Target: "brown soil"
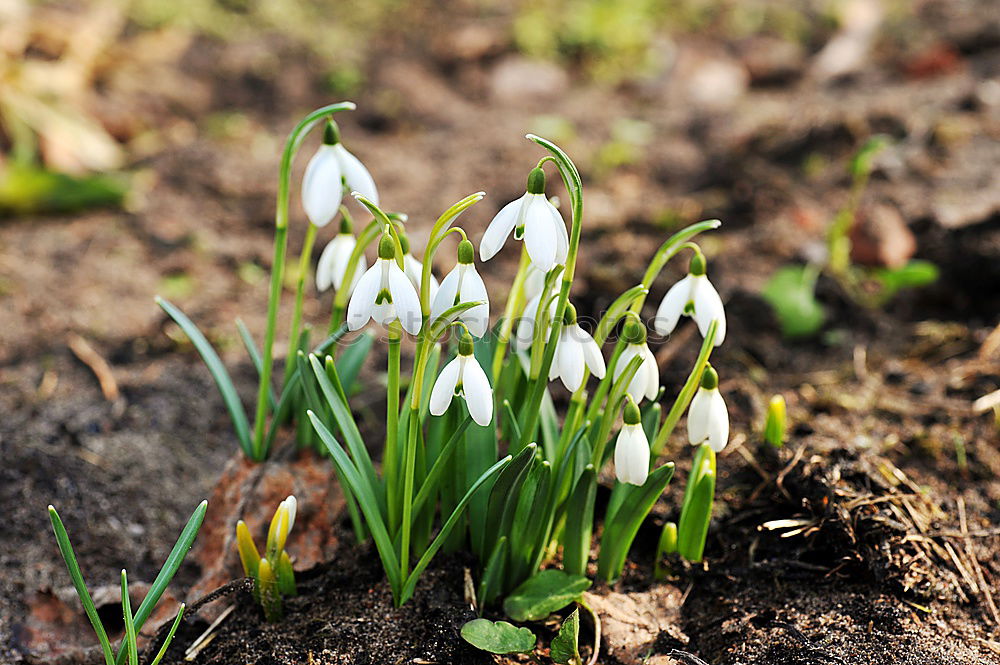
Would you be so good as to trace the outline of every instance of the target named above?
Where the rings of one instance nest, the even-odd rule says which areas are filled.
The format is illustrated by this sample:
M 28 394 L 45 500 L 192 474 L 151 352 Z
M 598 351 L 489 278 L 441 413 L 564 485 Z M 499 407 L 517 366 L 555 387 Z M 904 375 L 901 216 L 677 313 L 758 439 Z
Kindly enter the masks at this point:
M 703 567 L 682 567 L 663 585 L 649 575 L 659 524 L 678 507 L 689 453 L 677 435 L 673 452 L 680 472 L 637 541 L 625 579 L 614 590 L 644 609 L 652 596 L 675 603 L 658 621 L 608 634 L 601 662 L 711 663 L 717 665 L 1000 663 L 995 594 L 1000 586 L 1000 457 L 993 413 L 972 413 L 971 401 L 1000 387 L 1000 220 L 996 215 L 997 104 L 986 82 L 1000 57 L 1000 39 L 985 2 L 925 3 L 913 20 L 914 39 L 884 45 L 860 72 L 830 85 L 809 80 L 809 51 L 782 62 L 760 62 L 760 43 L 716 34 L 677 38 L 678 66 L 660 79 L 615 86 L 587 82 L 574 73 L 544 91 L 516 82 L 551 75 L 551 65 L 526 61 L 509 48 L 496 21 L 481 24 L 495 39 L 471 50 L 433 37 L 445 25 L 460 31 L 475 23 L 467 6 L 414 13 L 405 34 L 390 30 L 375 40 L 357 113 L 344 116 L 343 133 L 374 173 L 389 207 L 408 211 L 417 248 L 440 210 L 467 193 L 485 188 L 490 197 L 462 219 L 475 238 L 501 204 L 519 194 L 538 152 L 520 137 L 544 114 L 564 117 L 576 127 L 564 146 L 578 159 L 587 182 L 587 215 L 575 301 L 583 315 L 596 312 L 640 277 L 645 261 L 672 224 L 719 216 L 726 225 L 704 244 L 731 320 L 727 343 L 713 356 L 732 414 L 734 439 L 721 459 L 720 498 Z M 101 80 L 98 109 L 129 147 L 137 177 L 129 210 L 6 220 L 0 223 L 0 504 L 6 523 L 0 543 L 0 662 L 99 662 L 49 529 L 44 506 L 54 503 L 63 516 L 91 588 L 102 588 L 101 614 L 114 621 L 116 572 L 125 565 L 136 583 L 151 581 L 191 509 L 213 491 L 236 447 L 225 412 L 205 368 L 151 301 L 158 291 L 174 299 L 216 341 L 250 404 L 254 373 L 243 357 L 232 321 L 238 315 L 260 337 L 266 285 L 257 275 L 269 262 L 276 166 L 283 136 L 304 111 L 330 101 L 306 48 L 279 36 L 265 35 L 247 44 L 197 37 L 185 44 L 168 70 L 138 58 Z M 332 532 L 333 559 L 300 574 L 301 590 L 283 622 L 269 627 L 239 592 L 214 602 L 237 607 L 196 663 L 490 662 L 460 641 L 457 628 L 472 615 L 463 597 L 465 559 L 440 557 L 407 607 L 394 610 L 373 551 L 354 547 L 342 523 Z M 916 256 L 934 261 L 943 273 L 937 285 L 901 295 L 881 312 L 850 305 L 835 285 L 821 279 L 819 292 L 831 319 L 821 340 L 783 341 L 757 292 L 776 266 L 809 254 L 846 195 L 846 160 L 875 131 L 896 139 L 864 200 L 895 207 L 916 239 Z M 654 137 L 632 164 L 607 172 L 598 157 L 616 118 L 647 121 Z M 705 107 L 686 93 L 707 62 L 742 69 L 748 81 L 724 106 Z M 787 397 L 794 435 L 783 451 L 762 450 L 757 439 L 764 403 L 776 391 Z M 80 334 L 108 361 L 122 396 L 106 401 L 92 373 L 66 346 L 71 333 Z M 668 393 L 681 384 L 696 350 L 683 330 L 659 349 Z M 192 615 L 169 654 L 176 663 L 206 623 Z M 171 586 L 177 600 L 205 573 L 192 557 Z M 499 294 L 514 267 L 508 255 L 491 262 L 485 278 Z M 309 298 L 306 315 L 322 326 L 329 299 Z M 929 66 L 942 43 L 956 60 L 946 67 Z M 682 268 L 673 265 L 654 289 L 653 304 Z M 214 503 L 209 518 L 224 522 L 233 507 Z M 500 75 L 514 65 L 529 67 L 521 80 Z M 378 402 L 360 405 L 361 416 L 375 419 Z M 365 380 L 378 382 L 376 358 Z M 211 123 L 236 112 L 240 122 Z

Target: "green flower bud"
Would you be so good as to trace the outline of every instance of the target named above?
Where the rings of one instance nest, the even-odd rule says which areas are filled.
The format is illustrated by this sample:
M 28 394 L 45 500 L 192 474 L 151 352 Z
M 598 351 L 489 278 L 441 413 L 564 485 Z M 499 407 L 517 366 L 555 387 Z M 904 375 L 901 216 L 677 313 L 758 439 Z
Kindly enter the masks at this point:
M 543 169 L 535 167 L 529 174 L 527 181 L 527 192 L 531 194 L 543 194 L 545 189 L 545 175 Z
M 644 344 L 646 341 L 646 330 L 636 314 L 630 312 L 627 316 L 623 329 L 623 337 L 625 342 L 629 344 Z
M 566 307 L 564 311 L 564 315 L 563 320 L 564 325 L 574 325 L 577 321 L 577 312 L 575 307 L 571 303 L 567 302 Z
M 782 395 L 774 395 L 771 399 L 769 403 L 764 431 L 764 437 L 765 441 L 776 448 L 782 447 L 785 439 L 786 427 L 786 404 Z
M 718 388 L 719 378 L 717 372 L 709 364 L 705 369 L 702 376 L 701 385 L 702 389 L 711 390 Z
M 700 251 L 696 251 L 692 257 L 689 264 L 689 274 L 695 276 L 700 276 L 706 274 L 706 263 L 704 255 Z
M 396 258 L 396 245 L 390 233 L 383 233 L 378 246 L 378 257 L 381 259 L 391 260 Z
M 462 264 L 470 264 L 474 263 L 475 257 L 475 252 L 473 244 L 467 239 L 464 239 L 459 243 L 457 252 L 458 256 L 458 262 Z
M 638 425 L 641 421 L 641 413 L 639 408 L 634 401 L 631 396 L 626 396 L 627 400 L 623 412 L 623 420 L 626 425 Z
M 327 121 L 324 131 L 323 143 L 327 145 L 336 145 L 341 142 L 338 125 L 331 119 Z
M 474 351 L 474 345 L 472 336 L 467 329 L 463 329 L 463 333 L 459 340 L 459 355 L 464 356 L 472 356 Z

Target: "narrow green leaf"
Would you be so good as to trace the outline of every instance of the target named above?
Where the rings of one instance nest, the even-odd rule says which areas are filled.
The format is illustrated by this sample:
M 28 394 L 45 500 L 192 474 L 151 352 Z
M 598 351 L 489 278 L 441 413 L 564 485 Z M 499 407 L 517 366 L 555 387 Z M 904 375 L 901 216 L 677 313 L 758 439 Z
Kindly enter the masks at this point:
M 374 341 L 374 335 L 366 330 L 350 343 L 345 350 L 336 361 L 337 370 L 345 390 L 350 395 L 361 368 L 371 349 Z
M 208 502 L 203 500 L 193 512 L 160 570 L 150 587 L 135 614 L 134 621 L 137 631 L 141 631 L 146 621 L 149 617 L 185 558 L 199 532 L 207 510 Z M 123 649 L 119 649 L 115 662 L 120 665 L 123 661 L 125 654 Z
M 413 502 L 413 512 L 418 513 L 423 507 L 425 502 L 433 495 L 437 488 L 438 481 L 458 443 L 464 440 L 464 433 L 472 422 L 471 416 L 467 415 L 454 431 L 435 461 L 423 482 Z
M 168 632 L 160 649 L 154 658 L 150 665 L 158 665 L 165 655 L 182 620 L 186 607 L 185 603 L 181 603 L 177 613 L 169 631 Z
M 126 569 L 122 569 L 121 574 L 121 596 L 122 610 L 125 629 L 125 634 L 123 639 L 129 665 L 138 665 L 138 657 L 136 637 L 136 631 L 133 619 L 129 594 Z
M 485 530 L 486 544 L 482 551 L 492 551 L 496 541 L 502 535 L 509 534 L 521 486 L 526 478 L 536 458 L 537 444 L 529 444 L 515 457 L 511 463 L 497 479 L 492 489 L 487 510 Z
M 508 554 L 508 536 L 501 536 L 493 550 L 486 565 L 483 570 L 477 596 L 480 614 L 498 598 L 502 590 L 507 568 Z
M 553 612 L 557 611 L 580 598 L 582 593 L 591 586 L 591 581 L 585 577 L 568 573 L 558 569 L 548 569 L 539 572 L 517 587 L 504 601 L 504 611 L 514 621 L 535 621 L 543 619 Z
M 612 581 L 621 575 L 628 552 L 641 524 L 673 476 L 674 464 L 670 462 L 651 472 L 645 484 L 640 487 L 630 486 L 628 495 L 624 498 L 618 511 L 609 518 L 605 518 L 605 528 L 601 541 L 601 549 L 598 560 L 598 578 L 608 581 Z
M 517 441 L 521 439 L 521 434 L 517 419 L 509 399 L 503 400 L 504 413 L 506 417 L 505 423 L 509 434 L 507 438 L 512 441 Z
M 397 606 L 409 599 L 413 592 L 420 575 L 443 544 L 463 513 L 471 498 L 480 488 L 483 484 L 510 463 L 512 457 L 508 456 L 495 464 L 485 472 L 479 478 L 470 488 L 442 527 L 437 535 L 414 567 L 407 580 Z
M 247 352 L 259 376 L 262 374 L 262 360 L 258 349 L 249 330 L 241 319 L 236 319 L 236 325 L 242 341 Z M 274 410 L 277 404 L 277 400 L 273 386 L 269 386 L 269 399 L 272 411 Z
M 178 325 L 189 338 L 212 375 L 229 413 L 237 436 L 244 453 L 251 459 L 262 461 L 254 458 L 248 418 L 235 387 L 229 374 L 215 350 L 198 328 L 182 311 L 165 299 L 157 297 L 156 302 Z
M 563 565 L 568 574 L 585 575 L 591 547 L 594 507 L 597 489 L 596 472 L 593 465 L 588 465 L 578 480 L 567 504 L 567 517 L 563 534 Z
M 309 410 L 308 415 L 317 433 L 329 451 L 340 478 L 349 485 L 361 509 L 378 551 L 395 596 L 399 597 L 402 581 L 399 574 L 399 563 L 380 508 L 371 486 L 364 478 L 341 445 L 313 412 Z
M 511 564 L 509 572 L 509 585 L 515 585 L 535 572 L 532 568 L 536 559 L 546 544 L 549 531 L 553 519 L 555 506 L 551 500 L 550 491 L 552 480 L 552 471 L 550 463 L 544 460 L 534 466 L 532 472 L 520 490 L 515 514 L 509 530 L 511 546 Z
M 479 618 L 468 622 L 461 628 L 461 636 L 468 643 L 484 651 L 497 654 L 520 653 L 525 653 L 533 650 L 536 642 L 536 637 L 529 629 L 522 627 L 516 627 L 508 622 L 502 621 L 493 622 L 486 619 Z
M 564 665 L 581 662 L 578 645 L 579 637 L 579 608 L 576 608 L 564 621 L 557 635 L 553 639 L 550 646 L 550 655 L 554 662 Z
M 75 554 L 64 526 L 55 508 L 51 504 L 48 508 L 51 523 L 64 561 L 85 612 L 93 627 L 101 645 L 105 658 L 106 663 L 110 665 L 115 662 L 110 642 L 85 583 Z
M 689 480 L 690 498 L 686 495 L 678 526 L 677 539 L 677 550 L 687 561 L 698 562 L 702 559 L 714 501 L 716 476 L 714 452 L 701 458 L 700 465 Z

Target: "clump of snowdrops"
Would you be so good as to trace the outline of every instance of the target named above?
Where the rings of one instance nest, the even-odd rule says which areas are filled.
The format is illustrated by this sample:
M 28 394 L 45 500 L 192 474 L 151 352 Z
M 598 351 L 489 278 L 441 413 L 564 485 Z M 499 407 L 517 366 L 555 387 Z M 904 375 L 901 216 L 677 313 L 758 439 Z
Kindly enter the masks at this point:
M 697 562 L 702 556 L 715 491 L 715 455 L 727 445 L 730 423 L 709 353 L 725 340 L 726 320 L 721 299 L 707 276 L 707 261 L 693 238 L 720 225 L 715 219 L 694 224 L 668 237 L 652 256 L 641 282 L 621 294 L 588 330 L 569 297 L 577 271 L 584 205 L 581 176 L 565 151 L 542 137 L 527 135 L 544 153 L 527 174 L 525 194 L 500 208 L 479 241 L 456 222 L 486 195 L 478 191 L 453 204 L 433 223 L 421 257 L 410 242 L 405 214 L 383 210 L 374 178 L 344 144 L 333 115 L 355 107 L 347 102 L 321 108 L 305 117 L 289 136 L 281 165 L 267 324 L 261 351 L 242 324 L 239 329 L 260 377 L 253 419 L 248 417 L 225 368 L 199 329 L 168 301 L 158 302 L 188 334 L 215 377 L 246 456 L 265 461 L 282 424 L 293 423 L 300 446 L 315 446 L 329 455 L 344 488 L 356 536 L 373 539 L 397 604 L 410 599 L 421 574 L 439 550 L 469 549 L 479 558 L 476 587 L 479 610 L 503 600 L 507 616 L 523 622 L 578 601 L 592 578 L 611 582 L 620 576 L 637 530 L 674 474 L 674 464 L 659 459 L 683 413 L 688 412 L 688 440 L 697 448 L 679 521 L 669 524 L 661 549 Z M 307 218 L 291 317 L 289 351 L 282 373 L 275 373 L 274 347 L 287 251 L 292 161 L 307 132 L 324 123 L 323 142 L 307 166 L 300 194 Z M 364 436 L 383 424 L 358 423 L 351 407 L 351 386 L 374 338 L 361 330 L 373 323 L 386 350 L 385 436 L 381 464 L 375 465 Z M 684 317 L 692 317 L 702 336 L 701 349 L 684 385 L 667 400 L 647 337 L 649 328 L 668 336 Z M 313 347 L 301 313 L 315 240 L 340 215 L 337 232 L 323 251 L 314 277 L 321 294 L 333 290 L 330 320 L 323 340 Z M 651 323 L 640 317 L 647 295 L 666 263 L 683 252 L 688 258 L 688 274 L 668 290 Z M 517 271 L 507 292 L 489 294 L 476 266 L 507 250 L 521 253 Z M 590 563 L 597 486 L 612 467 L 614 479 L 595 566 Z M 568 223 L 546 191 L 551 173 L 560 178 L 568 196 Z M 551 393 L 556 384 L 570 392 L 566 409 L 558 409 Z M 439 283 L 432 270 L 437 260 L 453 266 Z M 403 363 L 403 344 L 413 351 Z

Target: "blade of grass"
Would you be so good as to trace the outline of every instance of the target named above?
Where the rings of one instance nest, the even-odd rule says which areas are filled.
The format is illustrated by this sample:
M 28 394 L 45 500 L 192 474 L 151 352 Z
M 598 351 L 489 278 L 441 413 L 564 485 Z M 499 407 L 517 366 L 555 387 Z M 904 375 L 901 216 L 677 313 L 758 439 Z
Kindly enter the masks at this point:
M 259 376 L 262 374 L 262 360 L 258 349 L 249 330 L 245 325 L 241 319 L 236 319 L 236 325 L 242 341 L 247 352 Z M 276 408 L 277 400 L 273 386 L 269 386 L 269 399 L 272 411 Z
M 133 619 L 129 594 L 126 569 L 122 569 L 121 574 L 121 596 L 122 610 L 125 629 L 125 634 L 123 639 L 129 665 L 138 665 L 138 657 L 136 639 L 136 631 Z
M 182 620 L 186 607 L 185 603 L 181 603 L 172 625 L 166 636 L 160 649 L 149 665 L 158 665 L 165 655 Z

